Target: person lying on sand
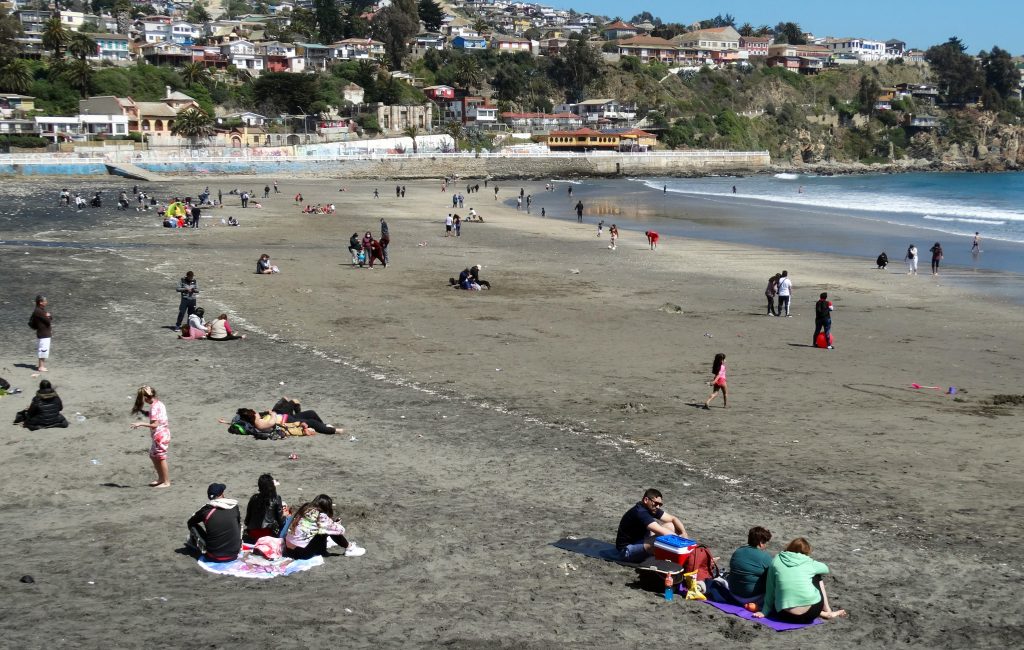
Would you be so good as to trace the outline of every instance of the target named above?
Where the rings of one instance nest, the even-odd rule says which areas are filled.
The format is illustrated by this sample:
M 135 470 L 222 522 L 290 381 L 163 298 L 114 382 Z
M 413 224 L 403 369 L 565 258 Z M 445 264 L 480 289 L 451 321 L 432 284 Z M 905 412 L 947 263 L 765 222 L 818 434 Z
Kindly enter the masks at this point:
M 753 615 L 758 618 L 769 616 L 774 620 L 797 624 L 809 624 L 819 617 L 827 620 L 846 616 L 847 612 L 841 609 L 833 610 L 830 606 L 822 577 L 830 572 L 828 566 L 811 558 L 812 547 L 805 538 L 800 537 L 791 541 L 785 550 L 774 559 L 767 573 L 763 611 Z
M 622 561 L 639 562 L 651 555 L 655 536 L 676 534 L 685 537 L 687 533 L 683 523 L 676 517 L 662 510 L 663 502 L 662 492 L 651 487 L 644 494 L 641 500 L 623 515 L 618 528 L 615 544 Z
M 287 422 L 302 422 L 318 433 L 329 435 L 344 432 L 342 428 L 333 426 L 325 423 L 315 410 L 303 410 L 299 401 L 291 399 L 287 397 L 283 397 L 271 408 L 272 412 L 287 418 Z
M 303 422 L 290 422 L 288 416 L 269 411 L 257 412 L 255 410 L 243 407 L 238 409 L 236 413 L 239 420 L 246 422 L 260 432 L 269 433 L 279 426 L 289 436 L 310 436 L 315 435 L 316 431 Z M 218 422 L 222 424 L 232 424 L 232 421 L 219 418 Z

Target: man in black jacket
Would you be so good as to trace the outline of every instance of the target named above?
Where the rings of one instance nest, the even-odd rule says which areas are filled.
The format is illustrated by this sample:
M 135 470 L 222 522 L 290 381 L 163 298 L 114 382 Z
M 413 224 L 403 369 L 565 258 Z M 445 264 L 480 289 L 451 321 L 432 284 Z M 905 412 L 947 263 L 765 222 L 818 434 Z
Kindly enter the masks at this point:
M 224 498 L 226 486 L 220 483 L 213 483 L 208 488 L 207 494 L 209 501 L 192 515 L 187 522 L 189 537 L 185 545 L 205 555 L 208 560 L 218 562 L 231 561 L 237 559 L 241 546 L 241 519 L 236 500 Z
M 199 290 L 198 284 L 193 271 L 188 271 L 185 276 L 180 279 L 179 284 L 176 290 L 180 295 L 180 303 L 174 331 L 178 331 L 183 321 L 184 321 L 195 312 Z

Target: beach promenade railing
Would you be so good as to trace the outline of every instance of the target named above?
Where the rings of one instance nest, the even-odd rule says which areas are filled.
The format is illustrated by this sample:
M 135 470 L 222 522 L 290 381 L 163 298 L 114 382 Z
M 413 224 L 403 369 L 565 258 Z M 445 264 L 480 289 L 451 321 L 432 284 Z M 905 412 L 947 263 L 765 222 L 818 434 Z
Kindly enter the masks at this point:
M 438 152 L 396 153 L 372 151 L 350 151 L 327 155 L 261 155 L 242 150 L 225 155 L 214 155 L 202 150 L 188 151 L 178 152 L 115 152 L 102 156 L 68 153 L 0 154 L 0 164 L 85 164 L 146 163 L 201 163 L 262 162 L 318 163 L 351 160 L 395 161 L 412 160 L 509 159 L 565 159 L 618 158 L 626 160 L 657 159 L 704 159 L 708 158 L 744 160 L 753 157 L 769 155 L 767 151 L 693 150 L 679 151 L 623 152 L 520 152 L 513 151 L 491 152 Z

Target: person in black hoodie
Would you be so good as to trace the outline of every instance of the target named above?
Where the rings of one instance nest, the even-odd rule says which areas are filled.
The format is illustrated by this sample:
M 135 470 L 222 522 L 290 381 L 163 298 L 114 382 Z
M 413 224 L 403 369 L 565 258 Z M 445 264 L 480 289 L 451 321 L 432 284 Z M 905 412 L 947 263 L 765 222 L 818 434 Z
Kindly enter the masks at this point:
M 14 424 L 22 423 L 28 430 L 35 430 L 49 428 L 67 428 L 69 425 L 67 420 L 61 413 L 63 407 L 61 399 L 48 380 L 42 380 L 37 392 L 28 408 L 17 413 Z
M 244 537 L 246 541 L 254 543 L 261 537 L 267 536 L 278 537 L 290 512 L 287 506 L 277 492 L 276 487 L 279 483 L 269 474 L 262 474 L 258 480 L 258 492 L 250 498 L 247 506 L 245 518 L 245 532 Z
M 208 502 L 193 514 L 187 522 L 189 537 L 185 545 L 197 551 L 209 560 L 216 562 L 225 562 L 237 559 L 241 546 L 241 519 L 236 500 L 224 498 L 226 486 L 220 483 L 213 483 L 207 489 Z

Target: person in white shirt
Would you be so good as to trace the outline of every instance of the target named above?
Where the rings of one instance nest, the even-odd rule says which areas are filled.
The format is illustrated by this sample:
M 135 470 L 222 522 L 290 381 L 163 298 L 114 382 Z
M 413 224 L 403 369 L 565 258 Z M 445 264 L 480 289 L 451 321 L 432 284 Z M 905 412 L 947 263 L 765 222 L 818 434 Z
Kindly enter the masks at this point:
M 778 307 L 776 315 L 783 316 L 783 308 L 785 311 L 785 316 L 790 318 L 790 303 L 792 287 L 792 282 L 788 276 L 788 271 L 784 270 L 779 278 L 778 287 Z

